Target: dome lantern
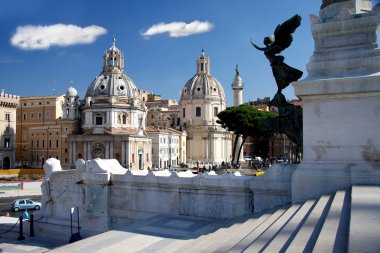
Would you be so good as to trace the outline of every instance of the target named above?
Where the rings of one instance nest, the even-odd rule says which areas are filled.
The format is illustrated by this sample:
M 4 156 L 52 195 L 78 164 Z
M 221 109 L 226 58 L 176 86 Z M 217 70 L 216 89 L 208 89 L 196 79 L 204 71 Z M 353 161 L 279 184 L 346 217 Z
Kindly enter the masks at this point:
M 104 55 L 104 72 L 111 73 L 120 73 L 123 71 L 124 67 L 124 57 L 120 50 L 116 47 L 116 40 L 117 39 L 113 38 L 112 46 L 108 49 Z
M 204 50 L 202 48 L 202 52 L 200 56 L 197 60 L 196 62 L 197 64 L 197 74 L 210 74 L 210 69 L 209 62 L 210 62 L 209 58 L 205 56 Z

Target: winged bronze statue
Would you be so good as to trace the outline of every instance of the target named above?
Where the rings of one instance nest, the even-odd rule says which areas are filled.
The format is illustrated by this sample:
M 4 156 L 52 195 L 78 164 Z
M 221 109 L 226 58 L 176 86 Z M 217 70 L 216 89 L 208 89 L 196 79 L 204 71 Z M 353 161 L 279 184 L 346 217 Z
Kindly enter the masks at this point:
M 258 46 L 251 40 L 251 44 L 257 49 L 264 52 L 265 55 L 269 61 L 272 69 L 272 72 L 277 84 L 279 94 L 285 88 L 292 82 L 296 81 L 302 76 L 303 72 L 295 68 L 291 67 L 284 63 L 285 56 L 277 55 L 290 46 L 293 40 L 292 34 L 295 32 L 296 28 L 300 26 L 301 22 L 301 16 L 295 15 L 275 28 L 274 35 L 268 36 L 264 38 L 264 43 L 265 47 L 262 48 Z

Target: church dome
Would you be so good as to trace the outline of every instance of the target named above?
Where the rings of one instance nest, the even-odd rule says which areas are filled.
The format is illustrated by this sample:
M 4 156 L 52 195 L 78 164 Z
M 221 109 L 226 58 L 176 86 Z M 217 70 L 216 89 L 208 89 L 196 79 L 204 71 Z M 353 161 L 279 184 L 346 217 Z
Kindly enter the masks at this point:
M 69 97 L 74 97 L 78 95 L 76 94 L 78 94 L 76 89 L 74 87 L 70 86 L 67 90 L 66 92 L 66 96 Z
M 124 73 L 124 57 L 121 51 L 116 47 L 116 42 L 114 38 L 113 40 L 112 46 L 105 52 L 104 57 L 104 64 L 102 73 L 98 76 L 95 79 L 88 88 L 87 91 L 86 96 L 90 97 L 102 95 L 109 96 L 122 96 L 137 99 L 139 99 L 138 91 L 136 86 L 134 82 Z
M 100 95 L 113 96 L 124 96 L 133 98 L 138 99 L 138 92 L 137 88 L 135 84 L 129 77 L 122 73 L 114 75 L 105 75 L 104 73 L 95 78 L 95 79 L 90 86 L 87 91 L 86 95 L 91 97 Z
M 225 95 L 223 87 L 220 83 L 215 77 L 210 74 L 209 58 L 205 56 L 203 49 L 200 56 L 197 60 L 197 72 L 185 85 L 182 91 L 181 100 L 186 100 L 201 99 L 210 98 L 214 100 L 220 100 L 225 101 Z

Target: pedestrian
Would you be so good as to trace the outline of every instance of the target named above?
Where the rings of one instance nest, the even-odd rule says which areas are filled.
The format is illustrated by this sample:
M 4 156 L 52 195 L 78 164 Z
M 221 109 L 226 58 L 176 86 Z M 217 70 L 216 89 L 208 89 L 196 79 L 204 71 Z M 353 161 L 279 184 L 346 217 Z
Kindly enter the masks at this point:
M 22 215 L 24 221 L 25 220 L 29 220 L 29 214 L 27 209 L 26 208 Z

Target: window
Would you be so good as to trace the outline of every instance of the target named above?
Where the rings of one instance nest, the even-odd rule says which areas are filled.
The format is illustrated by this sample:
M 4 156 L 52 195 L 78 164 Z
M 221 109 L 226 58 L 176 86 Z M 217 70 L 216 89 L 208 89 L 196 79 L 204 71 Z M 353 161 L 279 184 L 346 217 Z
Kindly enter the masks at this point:
M 102 125 L 102 117 L 97 116 L 95 119 L 95 124 L 98 125 Z
M 57 149 L 59 146 L 59 142 L 60 141 L 56 140 L 56 145 Z
M 23 116 L 23 120 L 26 120 L 26 113 L 24 113 Z
M 49 148 L 51 148 L 51 145 L 52 141 L 50 139 L 49 141 Z
M 201 107 L 196 107 L 196 117 L 201 117 Z
M 38 119 L 42 119 L 42 112 L 38 112 Z
M 4 138 L 4 148 L 9 148 L 10 146 L 10 138 Z
M 185 118 L 186 117 L 185 108 L 183 108 L 183 118 Z
M 126 124 L 127 120 L 127 116 L 125 115 L 122 116 L 123 124 Z
M 6 121 L 10 121 L 10 113 L 5 113 L 5 119 Z
M 50 118 L 50 112 L 48 111 L 46 111 L 46 117 L 45 115 L 46 119 L 48 119 Z
M 214 107 L 214 116 L 217 117 L 218 113 L 218 107 Z
M 33 120 L 34 118 L 34 112 L 31 112 L 30 115 L 30 119 Z

